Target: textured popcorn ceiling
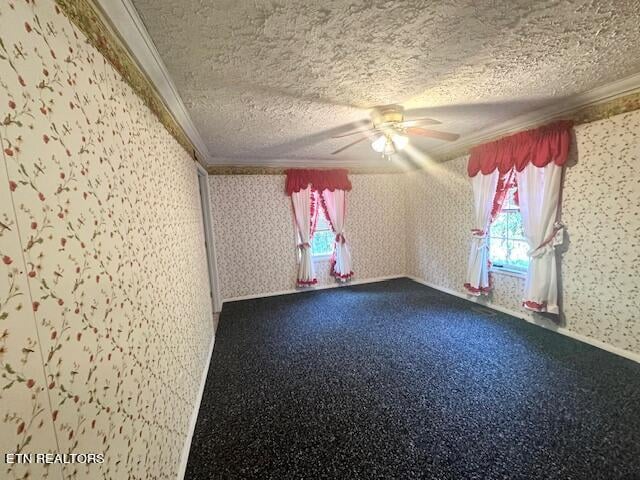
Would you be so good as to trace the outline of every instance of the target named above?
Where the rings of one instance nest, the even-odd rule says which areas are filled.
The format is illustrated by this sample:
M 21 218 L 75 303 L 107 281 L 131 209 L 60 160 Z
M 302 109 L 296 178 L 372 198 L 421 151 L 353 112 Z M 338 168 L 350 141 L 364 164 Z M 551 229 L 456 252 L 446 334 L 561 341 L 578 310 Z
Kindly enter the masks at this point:
M 456 0 L 444 2 L 352 0 L 314 1 L 290 0 L 273 1 L 223 0 L 133 0 L 216 164 L 272 162 L 276 159 L 308 159 L 315 164 L 336 158 L 371 165 L 381 161 L 366 141 L 334 157 L 329 153 L 349 141 L 329 139 L 331 135 L 348 131 L 360 121 L 368 122 L 368 107 L 399 102 L 418 116 L 429 115 L 443 122 L 441 129 L 466 134 L 575 94 L 640 71 L 640 0 L 543 0 L 491 1 Z M 441 144 L 438 140 L 412 139 L 413 145 L 425 152 Z

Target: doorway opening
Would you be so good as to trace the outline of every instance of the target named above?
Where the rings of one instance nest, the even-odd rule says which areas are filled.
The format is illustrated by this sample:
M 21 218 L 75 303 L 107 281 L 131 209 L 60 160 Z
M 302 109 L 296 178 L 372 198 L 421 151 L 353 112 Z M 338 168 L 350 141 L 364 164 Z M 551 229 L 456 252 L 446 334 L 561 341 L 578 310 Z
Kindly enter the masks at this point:
M 203 219 L 204 238 L 209 280 L 210 296 L 212 303 L 213 313 L 221 312 L 222 304 L 219 287 L 219 281 L 214 239 L 214 233 L 211 212 L 209 197 L 209 192 L 208 175 L 205 169 L 200 165 L 198 165 L 198 181 L 200 194 L 201 208 Z

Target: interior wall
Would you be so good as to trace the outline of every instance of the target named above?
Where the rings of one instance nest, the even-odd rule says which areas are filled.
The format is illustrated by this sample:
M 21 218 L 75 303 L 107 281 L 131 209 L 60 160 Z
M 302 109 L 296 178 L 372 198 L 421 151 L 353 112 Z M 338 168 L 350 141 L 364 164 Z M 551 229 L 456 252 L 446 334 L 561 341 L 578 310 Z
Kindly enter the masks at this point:
M 105 453 L 105 463 L 93 465 L 1 465 L 1 478 L 46 478 L 73 478 L 82 479 L 175 478 L 213 332 L 196 169 L 196 165 L 121 78 L 57 8 L 52 0 L 36 2 L 3 2 L 0 8 L 2 25 L 0 51 L 0 98 L 2 157 L 0 181 L 0 452 Z
M 575 139 L 569 165 L 565 172 L 562 211 L 568 239 L 563 250 L 561 263 L 563 317 L 560 325 L 571 331 L 631 352 L 640 353 L 640 280 L 637 269 L 640 257 L 640 110 L 575 127 Z M 409 274 L 437 286 L 462 293 L 468 258 L 472 212 L 472 191 L 466 172 L 467 156 L 437 165 L 430 165 L 422 172 L 409 174 L 407 232 L 407 262 Z M 503 274 L 493 274 L 494 290 L 488 300 L 493 304 L 525 314 L 521 304 L 525 279 Z M 525 313 L 539 323 L 551 325 L 549 320 L 538 314 Z
M 221 289 L 223 299 L 287 291 L 294 289 L 297 270 L 297 253 L 290 198 L 285 193 L 285 175 L 213 175 L 209 177 L 211 205 Z M 405 224 L 404 192 L 405 176 L 400 174 L 351 174 L 353 189 L 348 195 L 346 226 L 346 237 L 350 245 L 353 261 L 354 281 L 405 274 L 406 243 L 403 232 Z M 329 274 L 329 260 L 315 261 L 319 285 L 334 285 L 335 281 Z

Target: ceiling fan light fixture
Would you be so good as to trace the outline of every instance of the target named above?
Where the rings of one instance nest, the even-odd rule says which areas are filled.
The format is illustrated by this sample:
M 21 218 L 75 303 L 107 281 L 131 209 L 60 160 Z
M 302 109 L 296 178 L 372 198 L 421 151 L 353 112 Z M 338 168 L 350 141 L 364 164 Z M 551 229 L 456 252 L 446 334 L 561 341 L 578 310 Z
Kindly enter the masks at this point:
M 373 141 L 371 145 L 372 149 L 375 151 L 379 153 L 384 153 L 387 142 L 387 139 L 385 135 L 381 135 Z
M 391 138 L 393 145 L 397 151 L 401 151 L 402 150 L 407 146 L 409 142 L 409 138 L 407 136 L 398 134 L 394 134 Z
M 383 154 L 384 155 L 388 157 L 397 153 L 397 150 L 393 142 L 390 138 L 387 137 L 387 141 L 386 141 L 384 149 Z
M 445 141 L 456 141 L 460 136 L 459 134 L 425 128 L 421 125 L 435 125 L 443 123 L 428 117 L 405 120 L 403 107 L 399 105 L 382 105 L 374 108 L 371 113 L 372 127 L 339 134 L 331 138 L 338 138 L 349 137 L 353 135 L 361 135 L 355 140 L 331 153 L 335 155 L 362 142 L 372 139 L 371 146 L 373 150 L 389 160 L 409 146 L 409 137 L 422 137 Z

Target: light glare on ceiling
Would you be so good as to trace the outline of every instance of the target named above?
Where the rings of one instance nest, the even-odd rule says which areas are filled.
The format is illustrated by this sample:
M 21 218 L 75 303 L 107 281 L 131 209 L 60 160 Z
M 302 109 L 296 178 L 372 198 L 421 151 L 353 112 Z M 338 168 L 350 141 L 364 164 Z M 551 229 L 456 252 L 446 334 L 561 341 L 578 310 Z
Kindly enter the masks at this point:
M 395 148 L 399 151 L 404 149 L 407 145 L 409 143 L 409 139 L 407 136 L 396 134 L 395 134 L 391 137 Z
M 385 150 L 386 142 L 387 144 L 387 139 L 385 135 L 380 135 L 377 139 L 372 142 L 371 146 L 373 150 L 379 153 L 381 153 Z

